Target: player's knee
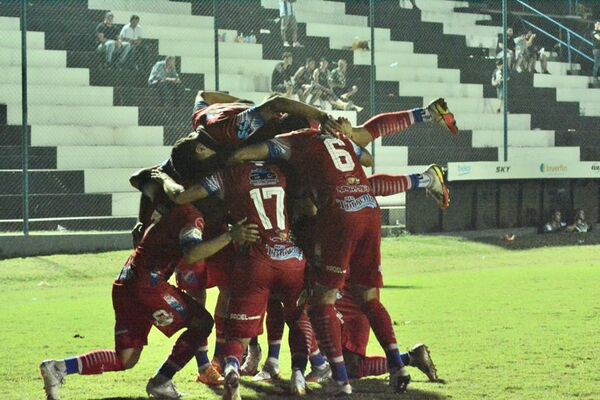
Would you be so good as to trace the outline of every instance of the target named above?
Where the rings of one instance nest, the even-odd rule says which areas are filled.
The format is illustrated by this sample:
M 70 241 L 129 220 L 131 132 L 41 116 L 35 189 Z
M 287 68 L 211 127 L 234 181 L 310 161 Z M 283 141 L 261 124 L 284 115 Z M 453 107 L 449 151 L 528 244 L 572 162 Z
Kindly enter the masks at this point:
M 141 356 L 142 348 L 134 348 L 130 349 L 126 349 L 122 351 L 118 354 L 124 369 L 125 370 L 133 368 L 138 362 Z
M 379 289 L 377 288 L 367 287 L 359 285 L 353 285 L 351 290 L 353 297 L 358 304 L 362 306 L 368 302 L 379 299 Z
M 312 294 L 309 300 L 309 305 L 317 305 L 334 304 L 337 299 L 337 295 L 338 291 L 337 289 L 333 289 L 323 286 L 317 283 L 313 288 Z
M 214 325 L 214 321 L 212 317 L 208 311 L 202 307 L 198 307 L 198 310 L 196 310 L 191 318 L 188 326 L 190 330 L 192 330 L 198 335 L 203 338 L 209 337 Z

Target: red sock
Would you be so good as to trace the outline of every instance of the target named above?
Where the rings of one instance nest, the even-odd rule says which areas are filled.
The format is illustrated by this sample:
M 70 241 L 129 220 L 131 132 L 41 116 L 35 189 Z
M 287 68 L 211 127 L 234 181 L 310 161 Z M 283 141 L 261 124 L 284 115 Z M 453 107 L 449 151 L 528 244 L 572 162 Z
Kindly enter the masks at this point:
M 310 307 L 309 314 L 311 323 L 315 333 L 319 346 L 330 362 L 335 363 L 343 363 L 341 340 L 341 326 L 333 305 L 317 305 Z
M 78 357 L 77 358 L 79 365 L 80 375 L 89 375 L 100 374 L 104 372 L 115 371 L 120 371 L 124 370 L 123 364 L 115 351 L 109 350 L 97 350 Z
M 373 190 L 375 196 L 386 196 L 400 193 L 408 191 L 417 187 L 412 178 L 413 175 L 393 175 L 377 174 L 368 177 L 369 184 Z
M 387 361 L 386 357 L 365 357 L 361 360 L 358 373 L 361 376 L 357 376 L 358 379 L 368 376 L 377 376 L 382 375 L 388 372 Z
M 236 340 L 228 340 L 224 346 L 224 357 L 226 361 L 231 359 L 235 359 L 239 367 L 241 359 L 242 360 L 245 347 L 240 341 Z
M 369 320 L 371 327 L 381 346 L 386 352 L 393 348 L 397 348 L 395 334 L 393 330 L 391 318 L 390 318 L 389 314 L 379 299 L 374 299 L 367 302 L 362 305 L 362 309 Z
M 373 139 L 383 136 L 389 136 L 402 131 L 414 124 L 423 120 L 423 109 L 416 109 L 412 110 L 378 114 L 367 121 L 363 126 L 371 135 Z
M 174 368 L 178 370 L 182 368 L 193 358 L 200 348 L 205 342 L 206 338 L 198 331 L 193 329 L 188 329 L 179 336 L 174 346 L 171 353 L 167 359 L 166 363 L 170 364 Z
M 281 342 L 283 335 L 285 320 L 284 309 L 282 303 L 279 301 L 269 301 L 267 309 L 266 323 L 268 343 L 272 343 Z

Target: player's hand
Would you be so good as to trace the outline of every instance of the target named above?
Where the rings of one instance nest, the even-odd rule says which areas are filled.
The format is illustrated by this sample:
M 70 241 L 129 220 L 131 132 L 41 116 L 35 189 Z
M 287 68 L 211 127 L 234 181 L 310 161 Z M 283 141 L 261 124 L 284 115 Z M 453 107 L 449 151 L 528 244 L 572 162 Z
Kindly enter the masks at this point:
M 349 138 L 353 137 L 352 136 L 352 125 L 350 121 L 346 118 L 344 117 L 340 117 L 336 120 L 340 126 L 340 132 Z
M 340 125 L 331 115 L 327 114 L 326 113 L 324 117 L 321 121 L 321 130 L 325 133 L 338 137 L 340 135 L 341 129 L 342 129 Z
M 168 179 L 169 177 L 168 175 L 159 169 L 153 169 L 151 172 L 151 178 L 156 181 L 161 183 Z
M 248 243 L 252 243 L 256 242 L 259 238 L 258 225 L 254 224 L 246 223 L 247 218 L 245 218 L 238 222 L 231 227 L 230 232 L 233 241 L 241 244 Z
M 144 232 L 144 225 L 142 222 L 138 221 L 133 228 L 131 232 L 132 236 L 132 241 L 134 250 L 137 247 L 141 240 L 143 236 Z

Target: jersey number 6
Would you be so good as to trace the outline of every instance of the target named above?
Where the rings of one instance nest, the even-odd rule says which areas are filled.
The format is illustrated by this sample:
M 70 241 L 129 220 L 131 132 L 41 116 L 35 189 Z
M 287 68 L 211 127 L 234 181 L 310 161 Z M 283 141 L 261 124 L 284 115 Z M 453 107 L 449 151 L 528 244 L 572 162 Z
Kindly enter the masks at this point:
M 350 153 L 343 148 L 335 147 L 338 146 L 344 147 L 345 143 L 341 139 L 333 138 L 328 138 L 324 140 L 325 146 L 330 155 L 335 166 L 339 171 L 344 172 L 349 172 L 354 170 L 355 164 L 352 158 Z

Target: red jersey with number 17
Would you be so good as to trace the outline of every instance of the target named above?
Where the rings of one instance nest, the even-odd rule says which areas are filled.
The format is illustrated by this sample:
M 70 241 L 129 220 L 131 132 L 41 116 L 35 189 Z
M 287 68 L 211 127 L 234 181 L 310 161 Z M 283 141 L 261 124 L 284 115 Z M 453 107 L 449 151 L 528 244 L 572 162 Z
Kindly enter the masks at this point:
M 290 268 L 304 268 L 304 256 L 301 250 L 291 239 L 290 228 L 285 196 L 287 185 L 286 177 L 279 167 L 273 164 L 263 163 L 245 163 L 217 173 L 203 179 L 200 183 L 210 194 L 214 194 L 223 198 L 228 206 L 231 217 L 237 222 L 247 217 L 247 222 L 258 225 L 260 240 L 248 247 L 248 257 L 261 257 L 275 267 Z
M 305 182 L 313 191 L 320 212 L 331 211 L 352 213 L 367 209 L 375 209 L 379 207 L 359 160 L 361 149 L 347 138 L 337 138 L 313 129 L 306 129 L 282 135 L 268 141 L 270 157 L 288 160 Z

